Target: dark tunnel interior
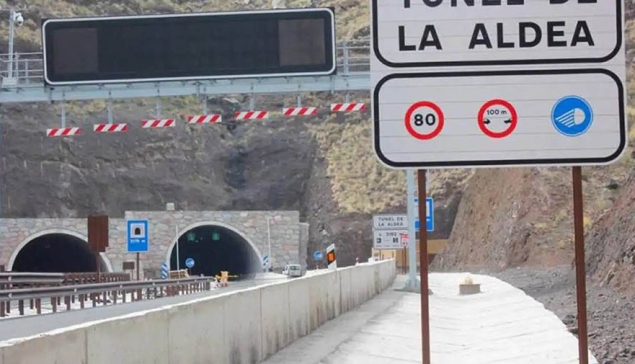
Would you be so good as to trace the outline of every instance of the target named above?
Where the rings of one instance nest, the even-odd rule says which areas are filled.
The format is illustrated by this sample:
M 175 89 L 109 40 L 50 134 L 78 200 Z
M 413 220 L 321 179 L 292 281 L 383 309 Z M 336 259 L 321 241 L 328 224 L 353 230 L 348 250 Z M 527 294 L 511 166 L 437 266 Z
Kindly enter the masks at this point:
M 35 238 L 28 243 L 19 251 L 13 264 L 12 271 L 23 272 L 71 273 L 84 272 L 96 272 L 96 259 L 94 254 L 90 251 L 87 243 L 83 240 L 72 235 L 60 234 L 48 234 Z M 104 263 L 100 261 L 101 271 L 105 271 Z
M 249 243 L 243 238 L 232 230 L 217 226 L 205 225 L 191 229 L 181 236 L 178 241 L 179 269 L 187 269 L 186 262 L 189 258 L 194 259 L 194 266 L 189 269 L 191 275 L 200 275 L 209 276 L 220 275 L 220 271 L 228 271 L 230 275 L 238 275 L 238 280 L 251 278 L 261 270 L 260 259 Z M 175 246 L 171 251 L 170 265 L 172 270 L 177 270 L 177 250 Z

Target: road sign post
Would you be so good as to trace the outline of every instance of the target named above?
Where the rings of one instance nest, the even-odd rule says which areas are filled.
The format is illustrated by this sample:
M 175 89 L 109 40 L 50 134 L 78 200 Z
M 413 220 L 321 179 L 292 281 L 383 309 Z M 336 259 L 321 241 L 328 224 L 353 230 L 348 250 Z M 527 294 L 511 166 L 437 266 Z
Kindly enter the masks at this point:
M 147 220 L 127 220 L 127 251 L 136 253 L 136 274 L 137 280 L 141 280 L 140 273 L 140 252 L 148 252 L 149 248 L 148 229 L 149 224 Z
M 408 235 L 414 238 L 415 243 L 409 244 L 409 278 L 406 286 L 411 291 L 415 291 L 421 287 L 417 277 L 416 248 L 416 231 L 415 224 L 408 224 Z M 416 188 L 415 173 L 411 168 L 406 171 L 407 175 L 407 203 L 408 221 L 415 221 L 417 215 L 416 211 L 417 207 L 414 198 Z
M 263 255 L 262 263 L 263 267 L 263 271 L 268 271 L 268 268 L 270 263 L 270 259 L 269 255 L 265 255 L 264 257 Z
M 161 268 L 161 279 L 167 279 L 169 276 L 169 266 L 167 262 L 163 262 Z
M 573 166 L 576 281 L 578 297 L 579 357 L 580 364 L 588 364 L 582 197 L 581 166 L 607 165 L 614 162 L 625 152 L 627 139 L 625 80 L 624 0 L 588 1 L 502 1 L 493 3 L 452 1 L 371 0 L 371 32 L 372 42 L 371 65 L 372 107 L 374 134 L 373 146 L 378 159 L 386 166 L 399 169 L 418 168 L 419 200 L 426 201 L 426 169 L 449 168 L 543 166 Z M 420 225 L 422 332 L 423 364 L 430 364 L 430 346 L 427 289 L 427 231 Z M 420 216 L 424 213 L 424 205 L 419 205 Z
M 335 244 L 330 244 L 326 249 L 326 255 L 327 265 L 328 269 L 337 269 L 336 254 L 335 248 Z

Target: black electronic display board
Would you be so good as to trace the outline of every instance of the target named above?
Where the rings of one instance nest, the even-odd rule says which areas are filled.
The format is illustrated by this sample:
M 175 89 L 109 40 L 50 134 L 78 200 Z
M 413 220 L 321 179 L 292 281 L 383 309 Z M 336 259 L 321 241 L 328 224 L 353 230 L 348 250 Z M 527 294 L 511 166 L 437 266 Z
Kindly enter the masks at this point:
M 326 75 L 336 73 L 334 10 L 327 8 L 309 8 L 258 11 L 85 18 L 47 19 L 42 22 L 45 83 L 52 85 L 98 84 L 251 77 Z

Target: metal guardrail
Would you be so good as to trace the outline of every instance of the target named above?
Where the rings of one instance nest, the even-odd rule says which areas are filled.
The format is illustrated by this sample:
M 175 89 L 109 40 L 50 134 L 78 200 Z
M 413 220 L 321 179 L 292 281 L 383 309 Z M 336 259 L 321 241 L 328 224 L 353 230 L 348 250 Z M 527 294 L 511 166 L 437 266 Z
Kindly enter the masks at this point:
M 122 282 L 131 280 L 130 274 L 126 273 L 72 273 L 50 273 L 28 272 L 0 272 L 0 290 L 16 289 L 26 287 L 51 286 L 73 285 L 106 282 Z
M 81 284 L 101 283 L 112 282 L 124 282 L 133 280 L 130 273 L 101 273 L 83 272 L 81 273 L 64 273 L 64 285 Z
M 369 39 L 361 39 L 357 40 L 350 40 L 338 42 L 336 49 L 337 51 L 336 56 L 337 72 L 341 75 L 346 75 L 357 72 L 368 72 L 370 69 L 370 44 Z M 44 80 L 44 66 L 43 53 L 39 52 L 32 52 L 30 53 L 14 53 L 13 71 L 13 75 L 17 80 L 16 85 L 5 85 L 2 87 L 8 89 L 16 87 L 24 88 L 33 87 L 42 87 Z M 0 54 L 0 77 L 7 77 L 9 73 L 10 56 L 7 54 Z
M 30 309 L 35 309 L 37 314 L 42 314 L 42 301 L 49 299 L 54 314 L 63 301 L 67 311 L 71 309 L 72 303 L 79 302 L 81 309 L 85 308 L 85 304 L 89 299 L 95 308 L 99 302 L 104 306 L 111 302 L 116 305 L 120 296 L 122 304 L 126 302 L 129 293 L 133 302 L 145 299 L 152 299 L 211 290 L 215 277 L 198 277 L 196 278 L 165 280 L 143 281 L 115 282 L 79 285 L 43 287 L 0 290 L 0 317 L 4 317 L 11 312 L 12 304 L 17 302 L 19 315 L 24 317 L 25 311 L 25 302 L 28 302 Z
M 64 280 L 64 273 L 38 273 L 16 272 L 0 272 L 0 290 L 5 290 L 19 288 L 27 286 L 58 286 L 63 284 Z

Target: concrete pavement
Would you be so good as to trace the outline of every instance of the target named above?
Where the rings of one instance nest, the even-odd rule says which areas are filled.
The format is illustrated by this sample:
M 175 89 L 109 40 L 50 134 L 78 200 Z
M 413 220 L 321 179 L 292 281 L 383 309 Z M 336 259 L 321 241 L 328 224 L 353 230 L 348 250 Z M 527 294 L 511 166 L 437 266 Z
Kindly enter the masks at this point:
M 502 363 L 527 364 L 531 363 L 548 364 L 576 364 L 578 359 L 577 350 L 577 339 L 567 331 L 566 326 L 551 312 L 520 290 L 492 277 L 471 275 L 476 283 L 482 283 L 482 294 L 463 296 L 458 296 L 458 285 L 467 274 L 458 273 L 454 274 L 430 274 L 430 286 L 434 293 L 430 298 L 432 364 L 489 364 Z M 308 336 L 297 341 L 267 359 L 263 364 L 385 364 L 421 363 L 420 295 L 388 290 L 362 306 L 327 323 Z M 402 288 L 405 282 L 405 277 L 399 276 L 392 288 Z M 598 364 L 591 355 L 590 364 Z

